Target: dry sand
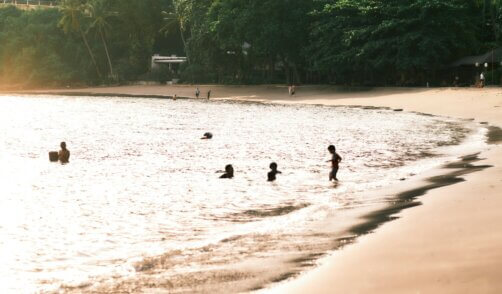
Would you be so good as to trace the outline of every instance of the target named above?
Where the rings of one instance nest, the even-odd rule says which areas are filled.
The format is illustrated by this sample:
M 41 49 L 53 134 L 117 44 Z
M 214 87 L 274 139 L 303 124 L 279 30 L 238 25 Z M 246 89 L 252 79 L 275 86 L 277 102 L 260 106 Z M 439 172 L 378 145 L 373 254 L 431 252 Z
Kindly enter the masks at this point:
M 322 265 L 296 279 L 265 291 L 280 293 L 502 293 L 502 145 L 493 145 L 479 156 L 484 159 L 476 164 L 491 164 L 493 167 L 465 176 L 465 182 L 433 190 L 419 199 L 423 205 L 400 212 L 399 219 L 382 225 L 374 233 L 366 235 L 322 261 Z M 299 87 L 296 96 L 287 96 L 287 87 L 281 86 L 200 86 L 201 97 L 205 97 L 207 89 L 212 89 L 212 97 L 222 99 L 240 99 L 279 103 L 308 103 L 313 104 L 382 106 L 461 118 L 471 118 L 479 122 L 488 122 L 492 125 L 502 127 L 502 88 L 477 89 L 473 88 L 413 89 L 392 88 L 352 91 L 331 87 Z M 111 88 L 96 88 L 80 90 L 59 90 L 63 92 L 114 93 L 118 94 L 194 96 L 194 86 L 126 86 Z

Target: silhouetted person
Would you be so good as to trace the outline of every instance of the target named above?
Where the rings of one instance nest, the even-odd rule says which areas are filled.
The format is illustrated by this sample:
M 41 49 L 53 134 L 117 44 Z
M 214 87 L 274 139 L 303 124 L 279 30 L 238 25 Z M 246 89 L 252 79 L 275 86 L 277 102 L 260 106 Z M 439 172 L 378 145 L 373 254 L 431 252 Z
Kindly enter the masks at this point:
M 61 149 L 58 154 L 58 158 L 61 163 L 67 163 L 69 162 L 70 152 L 66 147 L 66 143 L 65 142 L 61 142 L 60 145 Z
M 196 86 L 195 94 L 196 98 L 199 98 L 200 92 L 199 88 L 197 87 Z
M 329 180 L 331 181 L 333 180 L 338 181 L 337 177 L 337 173 L 339 168 L 339 163 L 342 159 L 340 155 L 336 152 L 336 148 L 333 144 L 328 147 L 328 151 L 332 154 L 332 159 L 327 162 L 331 161 L 330 162 L 332 163 L 332 169 L 329 175 Z
M 205 133 L 204 133 L 203 137 L 200 138 L 202 139 L 212 139 L 213 135 L 211 134 L 213 133 L 207 132 Z
M 276 179 L 276 174 L 280 174 L 281 172 L 277 170 L 277 164 L 274 162 L 272 162 L 269 167 L 270 167 L 271 171 L 267 174 L 268 178 L 268 181 L 275 181 Z
M 207 94 L 207 98 L 209 101 L 211 94 L 211 90 L 208 90 Z
M 234 174 L 234 170 L 232 164 L 231 166 L 230 164 L 225 166 L 225 173 L 219 177 L 222 178 L 226 178 L 230 179 L 233 178 Z

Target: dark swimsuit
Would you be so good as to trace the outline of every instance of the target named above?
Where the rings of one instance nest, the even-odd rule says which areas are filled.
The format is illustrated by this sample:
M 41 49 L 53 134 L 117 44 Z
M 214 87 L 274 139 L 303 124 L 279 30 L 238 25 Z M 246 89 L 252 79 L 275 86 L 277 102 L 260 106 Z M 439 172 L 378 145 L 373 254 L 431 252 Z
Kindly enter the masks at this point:
M 281 172 L 276 170 L 274 171 L 275 170 L 271 171 L 267 174 L 268 178 L 268 181 L 275 181 L 276 179 L 276 174 L 282 173 Z

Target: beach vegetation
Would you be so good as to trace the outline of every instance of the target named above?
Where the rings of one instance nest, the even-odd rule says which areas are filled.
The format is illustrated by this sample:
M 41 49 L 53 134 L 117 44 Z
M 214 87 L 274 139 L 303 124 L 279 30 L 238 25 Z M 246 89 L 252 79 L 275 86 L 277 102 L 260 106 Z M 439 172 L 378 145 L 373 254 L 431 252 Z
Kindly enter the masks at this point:
M 502 28 L 502 0 L 254 0 L 140 0 L 59 0 L 56 8 L 43 8 L 22 10 L 12 6 L 0 6 L 0 86 L 32 87 L 124 83 L 141 79 L 164 81 L 175 78 L 187 83 L 250 84 L 270 83 L 323 83 L 364 86 L 394 86 L 441 85 L 452 73 L 451 63 L 465 56 L 483 54 L 501 46 Z M 153 54 L 185 56 L 188 60 L 174 71 L 163 69 L 152 70 L 151 59 Z M 498 81 L 498 63 L 492 63 L 487 75 Z

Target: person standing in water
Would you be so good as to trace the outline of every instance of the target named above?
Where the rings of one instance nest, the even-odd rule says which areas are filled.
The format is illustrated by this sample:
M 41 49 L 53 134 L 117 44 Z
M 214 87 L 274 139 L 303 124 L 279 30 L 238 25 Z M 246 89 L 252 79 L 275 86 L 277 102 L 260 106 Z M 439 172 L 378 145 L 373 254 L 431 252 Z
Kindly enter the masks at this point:
M 61 142 L 60 145 L 61 149 L 58 153 L 58 159 L 61 163 L 66 164 L 64 163 L 69 163 L 70 151 L 66 148 L 66 144 L 65 142 Z
M 225 173 L 219 177 L 222 179 L 226 179 L 224 178 L 232 179 L 234 175 L 234 170 L 232 165 L 229 164 L 225 166 Z
M 331 181 L 333 180 L 338 181 L 337 177 L 337 173 L 339 168 L 339 161 L 340 163 L 342 159 L 341 157 L 336 151 L 336 147 L 333 145 L 329 145 L 328 150 L 332 155 L 332 159 L 327 162 L 331 162 L 332 166 L 332 169 L 329 175 L 329 180 Z
M 207 94 L 207 98 L 209 101 L 211 94 L 211 90 L 208 90 Z
M 271 171 L 267 174 L 268 180 L 269 181 L 271 182 L 276 180 L 276 174 L 280 174 L 283 172 L 278 171 L 277 168 L 278 167 L 276 163 L 274 162 L 272 162 L 269 167 L 270 167 Z
M 197 87 L 196 86 L 196 91 L 195 92 L 196 98 L 199 98 L 200 92 L 199 88 Z

